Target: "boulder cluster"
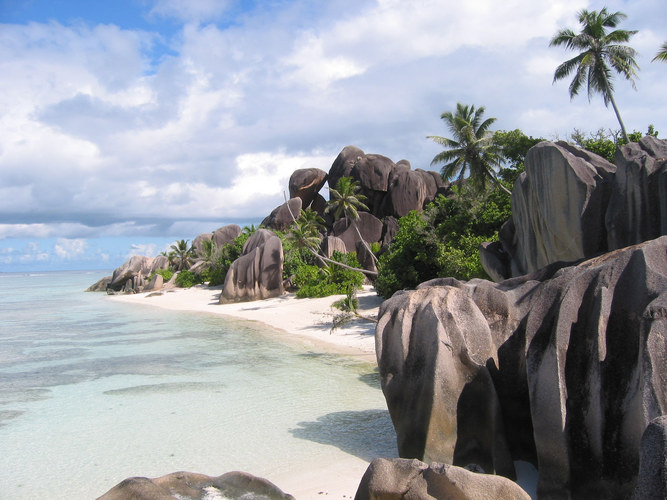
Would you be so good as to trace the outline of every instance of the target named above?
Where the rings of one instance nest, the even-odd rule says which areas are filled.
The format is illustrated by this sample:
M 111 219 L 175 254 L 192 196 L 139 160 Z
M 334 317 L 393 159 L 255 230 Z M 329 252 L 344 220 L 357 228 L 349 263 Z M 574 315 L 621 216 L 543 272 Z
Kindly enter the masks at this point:
M 281 278 L 284 258 L 281 240 L 272 231 L 286 231 L 305 209 L 311 209 L 325 220 L 320 253 L 329 259 L 335 250 L 344 253 L 356 252 L 361 266 L 371 273 L 377 272 L 374 260 L 368 250 L 370 243 L 390 244 L 398 228 L 397 219 L 405 215 L 411 210 L 421 210 L 440 193 L 447 193 L 447 188 L 437 172 L 412 169 L 406 159 L 395 163 L 385 156 L 365 153 L 356 146 L 346 146 L 334 161 L 328 173 L 318 168 L 307 168 L 294 171 L 289 180 L 290 199 L 273 210 L 262 222 L 259 229 L 245 244 L 241 257 L 233 263 L 226 277 L 220 299 L 221 303 L 264 299 L 281 295 L 286 288 Z M 163 286 L 160 275 L 156 275 L 153 283 L 149 284 L 148 279 L 158 269 L 165 269 L 169 266 L 166 257 L 134 257 L 114 271 L 113 277 L 104 278 L 89 288 L 89 291 L 132 293 L 159 289 Z M 359 217 L 354 223 L 345 217 L 336 220 L 326 211 L 327 201 L 321 193 L 326 184 L 334 189 L 341 177 L 350 177 L 359 183 L 360 194 L 365 196 L 369 211 L 359 211 Z M 238 225 L 232 224 L 220 228 L 212 233 L 204 233 L 195 237 L 192 245 L 197 258 L 191 270 L 197 273 L 204 264 L 204 241 L 213 241 L 216 250 L 238 237 L 242 230 Z

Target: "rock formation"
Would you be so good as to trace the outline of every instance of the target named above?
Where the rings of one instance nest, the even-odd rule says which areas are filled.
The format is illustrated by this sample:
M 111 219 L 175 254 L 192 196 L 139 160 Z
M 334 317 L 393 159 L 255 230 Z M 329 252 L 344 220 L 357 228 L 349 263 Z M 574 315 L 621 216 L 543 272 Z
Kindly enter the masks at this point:
M 463 283 L 450 278 L 423 283 L 416 291 L 399 292 L 381 306 L 376 336 L 376 350 L 385 398 L 396 429 L 400 456 L 465 466 L 471 464 L 512 477 L 512 460 L 528 460 L 539 469 L 538 495 L 543 498 L 628 498 L 634 489 L 638 473 L 641 436 L 649 422 L 667 411 L 667 236 L 565 267 L 556 263 L 530 275 L 498 283 L 478 279 Z
M 272 483 L 265 479 L 242 472 L 230 472 L 217 477 L 188 472 L 177 472 L 153 479 L 142 477 L 134 477 L 126 479 L 97 499 L 100 500 L 172 500 L 176 498 L 201 499 L 225 498 L 234 499 L 294 500 L 293 496 L 285 493 Z
M 197 257 L 204 257 L 204 241 L 209 241 L 213 239 L 213 233 L 202 233 L 195 237 L 192 243 L 192 248 L 194 252 Z
M 283 231 L 287 229 L 292 225 L 293 221 L 299 217 L 302 209 L 302 199 L 297 197 L 298 198 L 292 198 L 273 210 L 270 215 L 263 220 L 260 226 L 269 229 Z
M 446 188 L 438 173 L 419 170 L 412 171 L 408 160 L 402 160 L 396 163 L 382 155 L 365 153 L 356 146 L 346 146 L 339 154 L 331 166 L 328 176 L 329 186 L 335 188 L 338 181 L 341 177 L 351 177 L 360 183 L 361 192 L 366 198 L 366 204 L 374 216 L 381 219 L 387 216 L 401 217 L 411 210 L 421 210 L 428 203 L 434 200 L 438 193 L 446 193 Z
M 304 209 L 309 208 L 326 182 L 328 176 L 326 172 L 317 168 L 296 169 L 290 177 L 288 186 L 289 190 L 290 198 L 294 198 L 299 197 L 302 201 L 302 206 Z
M 346 253 L 347 249 L 344 241 L 338 237 L 332 236 L 326 236 L 322 241 L 320 247 L 320 251 L 323 256 L 327 258 L 332 258 L 334 252 L 337 251 L 341 253 Z
M 641 441 L 641 454 L 638 479 L 634 494 L 634 500 L 654 498 L 661 499 L 667 498 L 667 414 L 651 421 L 644 432 Z
M 221 248 L 226 244 L 230 243 L 241 234 L 242 230 L 241 227 L 235 224 L 229 224 L 231 225 L 226 225 L 216 230 L 213 234 L 213 240 L 217 248 Z
M 667 141 L 648 136 L 638 142 L 625 145 L 618 150 L 615 165 L 594 154 L 563 142 L 543 142 L 530 149 L 526 158 L 526 171 L 517 179 L 512 196 L 512 218 L 500 232 L 500 243 L 483 246 L 482 251 L 482 262 L 487 273 L 497 281 L 530 273 L 556 261 L 571 262 L 621 248 L 667 234 Z
M 462 500 L 483 499 L 506 500 L 529 500 L 530 496 L 514 482 L 501 476 L 475 473 L 460 467 L 437 463 L 427 464 L 415 459 L 389 459 L 377 458 L 371 463 L 363 477 L 355 496 L 355 500 L 392 500 L 409 499 L 422 500 L 435 499 Z
M 381 221 L 371 214 L 367 212 L 358 212 L 359 218 L 356 222 L 356 229 L 347 218 L 338 219 L 333 227 L 333 235 L 339 238 L 344 242 L 348 252 L 354 252 L 356 248 L 356 242 L 359 241 L 359 233 L 366 242 L 371 243 L 380 241 L 383 233 L 383 225 Z
M 282 274 L 284 257 L 281 240 L 271 231 L 264 229 L 259 229 L 247 240 L 243 248 L 241 257 L 233 262 L 227 273 L 219 301 L 222 304 L 232 302 L 259 300 L 279 296 L 284 293 Z

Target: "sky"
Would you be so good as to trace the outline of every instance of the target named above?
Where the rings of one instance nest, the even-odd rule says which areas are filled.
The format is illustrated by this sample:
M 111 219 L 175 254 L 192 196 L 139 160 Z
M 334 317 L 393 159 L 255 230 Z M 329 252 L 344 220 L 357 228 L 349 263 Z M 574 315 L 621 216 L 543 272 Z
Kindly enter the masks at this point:
M 496 117 L 495 130 L 521 129 L 526 135 L 564 140 L 575 129 L 591 131 L 619 129 L 612 108 L 605 108 L 600 96 L 569 98 L 567 81 L 552 83 L 555 67 L 575 54 L 549 46 L 549 39 L 561 28 L 579 29 L 575 14 L 582 9 L 620 11 L 628 15 L 619 28 L 640 30 L 631 40 L 640 69 L 635 91 L 627 80 L 615 79 L 615 97 L 628 130 L 646 131 L 650 123 L 667 138 L 667 64 L 650 61 L 667 38 L 667 3 L 663 0 L 607 1 L 551 0 L 191 0 L 0 0 L 0 272 L 73 269 L 114 269 L 134 254 L 156 255 L 176 239 L 189 239 L 229 223 L 256 224 L 281 203 L 293 170 L 314 167 L 327 171 L 340 150 L 352 143 L 367 152 L 410 161 L 413 168 L 436 169 L 429 164 L 441 148 L 425 136 L 448 134 L 440 115 L 455 108 L 457 102 L 486 107 L 485 117 Z

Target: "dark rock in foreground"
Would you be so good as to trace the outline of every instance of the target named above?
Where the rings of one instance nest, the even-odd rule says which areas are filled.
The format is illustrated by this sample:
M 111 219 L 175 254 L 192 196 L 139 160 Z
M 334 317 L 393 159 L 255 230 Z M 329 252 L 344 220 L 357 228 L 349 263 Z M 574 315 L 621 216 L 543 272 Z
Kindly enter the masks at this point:
M 630 498 L 637 480 L 641 436 L 649 422 L 667 411 L 667 236 L 566 267 L 555 264 L 535 274 L 498 283 L 478 279 L 465 283 L 449 278 L 424 283 L 415 291 L 398 293 L 382 304 L 375 339 L 383 391 L 396 429 L 400 456 L 463 465 L 475 464 L 487 471 L 512 476 L 511 460 L 527 460 L 539 469 L 538 495 L 542 498 Z
M 177 472 L 153 479 L 142 477 L 135 477 L 126 479 L 101 496 L 97 500 L 166 500 L 185 499 L 202 500 L 212 498 L 216 498 L 252 500 L 294 500 L 293 496 L 285 493 L 272 483 L 267 480 L 242 472 L 230 472 L 217 477 L 213 477 L 189 472 Z
M 371 463 L 363 477 L 355 496 L 355 500 L 396 500 L 407 499 L 422 500 L 435 499 L 467 500 L 480 499 L 509 500 L 529 500 L 530 496 L 517 484 L 501 476 L 475 473 L 460 467 L 437 463 L 427 464 L 415 459 L 386 459 L 378 458 Z

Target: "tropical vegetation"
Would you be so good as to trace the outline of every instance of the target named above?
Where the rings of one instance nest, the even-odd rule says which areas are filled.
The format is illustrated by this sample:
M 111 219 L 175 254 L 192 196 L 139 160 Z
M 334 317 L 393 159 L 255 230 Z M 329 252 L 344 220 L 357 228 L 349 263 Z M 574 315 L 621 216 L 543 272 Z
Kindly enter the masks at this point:
M 564 29 L 557 32 L 550 42 L 550 46 L 563 46 L 569 50 L 580 51 L 577 55 L 558 66 L 554 74 L 554 82 L 565 78 L 574 72 L 574 76 L 569 87 L 569 93 L 571 98 L 578 94 L 582 87 L 587 87 L 589 100 L 595 92 L 601 94 L 606 107 L 611 103 L 621 128 L 624 138 L 629 142 L 628 136 L 614 97 L 613 70 L 635 86 L 634 79 L 639 68 L 635 60 L 637 52 L 632 48 L 624 44 L 638 31 L 616 29 L 608 32 L 608 28 L 614 28 L 628 16 L 620 12 L 611 13 L 604 8 L 599 11 L 581 10 L 578 17 L 581 28 L 580 32 L 576 33 L 570 29 Z
M 658 61 L 667 62 L 667 42 L 664 42 L 660 49 L 656 55 L 652 60 L 652 62 L 654 61 Z
M 453 137 L 426 136 L 446 148 L 432 159 L 431 166 L 443 163 L 441 173 L 443 180 L 448 181 L 455 179 L 460 182 L 466 177 L 474 189 L 480 193 L 485 191 L 489 180 L 507 193 L 511 193 L 496 177 L 495 170 L 501 166 L 502 160 L 498 146 L 493 140 L 493 135 L 488 128 L 497 120 L 493 118 L 482 119 L 486 108 L 464 105 L 458 102 L 455 113 L 449 111 L 442 113 L 441 118 L 446 124 Z

